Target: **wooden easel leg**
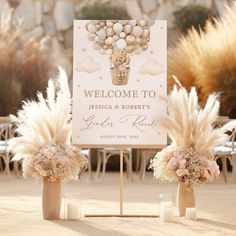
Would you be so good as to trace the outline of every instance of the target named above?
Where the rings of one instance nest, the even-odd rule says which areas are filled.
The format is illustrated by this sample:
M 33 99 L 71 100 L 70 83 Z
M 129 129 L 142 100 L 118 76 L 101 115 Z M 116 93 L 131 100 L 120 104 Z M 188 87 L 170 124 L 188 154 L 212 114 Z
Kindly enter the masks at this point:
M 146 218 L 157 218 L 160 216 L 158 215 L 148 215 L 130 214 L 124 214 L 123 207 L 123 192 L 124 188 L 123 177 L 123 161 L 124 157 L 123 154 L 123 149 L 120 149 L 120 214 L 93 214 L 85 215 L 85 217 L 124 217 L 135 218 L 139 217 Z
M 96 174 L 96 178 L 97 180 L 100 174 L 101 168 L 101 163 L 102 165 L 101 160 L 101 155 L 99 151 L 97 158 L 97 167 Z
M 120 215 L 123 215 L 123 149 L 121 149 L 120 152 Z
M 106 169 L 107 160 L 108 162 L 106 151 L 104 150 L 102 158 L 102 179 L 105 175 Z
M 227 159 L 225 155 L 222 159 L 222 164 L 223 164 L 222 168 L 223 170 L 223 174 L 225 182 L 227 182 Z
M 93 179 L 92 170 L 91 156 L 90 151 L 88 157 L 89 165 L 88 165 L 89 179 L 92 180 Z

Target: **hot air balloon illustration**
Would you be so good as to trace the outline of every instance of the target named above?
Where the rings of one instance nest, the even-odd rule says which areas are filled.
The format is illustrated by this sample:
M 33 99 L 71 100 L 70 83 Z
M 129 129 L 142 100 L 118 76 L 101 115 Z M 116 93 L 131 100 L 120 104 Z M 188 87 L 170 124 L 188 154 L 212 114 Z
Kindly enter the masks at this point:
M 150 40 L 150 27 L 156 22 L 149 20 L 90 20 L 86 25 L 86 29 L 88 32 L 88 39 L 93 43 L 93 47 L 101 53 L 109 56 L 112 81 L 113 85 L 126 85 L 128 81 L 130 69 L 130 56 L 135 54 L 138 55 L 144 51 L 148 49 L 148 43 Z

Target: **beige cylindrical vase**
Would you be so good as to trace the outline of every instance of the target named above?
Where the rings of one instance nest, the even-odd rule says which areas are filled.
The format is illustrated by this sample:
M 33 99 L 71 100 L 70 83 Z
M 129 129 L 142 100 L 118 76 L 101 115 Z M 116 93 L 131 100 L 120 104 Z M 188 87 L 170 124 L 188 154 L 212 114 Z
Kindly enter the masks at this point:
M 46 177 L 45 176 L 43 180 L 42 197 L 42 204 L 43 218 L 46 220 L 56 220 L 60 219 L 61 198 L 61 181 L 59 180 L 52 182 Z
M 182 182 L 180 182 L 178 186 L 177 195 L 177 203 L 179 214 L 180 218 L 181 217 L 185 216 L 186 212 L 186 208 L 194 208 L 195 206 L 195 200 L 194 191 L 193 187 L 189 186 Z

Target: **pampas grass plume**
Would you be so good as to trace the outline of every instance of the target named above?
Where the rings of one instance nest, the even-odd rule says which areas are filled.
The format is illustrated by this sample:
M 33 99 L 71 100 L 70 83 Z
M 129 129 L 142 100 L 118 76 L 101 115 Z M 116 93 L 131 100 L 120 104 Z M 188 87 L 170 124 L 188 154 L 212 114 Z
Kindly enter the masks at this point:
M 20 136 L 12 139 L 10 144 L 12 150 L 15 155 L 13 160 L 18 160 L 31 157 L 41 148 L 47 145 L 57 145 L 62 146 L 70 144 L 71 130 L 71 97 L 66 74 L 59 66 L 59 74 L 56 83 L 49 79 L 47 90 L 47 96 L 45 99 L 42 93 L 38 91 L 37 97 L 38 101 L 24 101 L 22 108 L 18 111 L 17 116 L 11 115 L 12 122 L 16 122 L 18 127 L 17 130 Z

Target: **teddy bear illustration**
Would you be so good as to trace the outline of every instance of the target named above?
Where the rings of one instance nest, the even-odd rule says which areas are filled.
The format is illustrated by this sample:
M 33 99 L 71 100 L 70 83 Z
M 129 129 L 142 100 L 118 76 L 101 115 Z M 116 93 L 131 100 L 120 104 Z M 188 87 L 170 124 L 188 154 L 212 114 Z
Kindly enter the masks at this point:
M 128 55 L 125 50 L 121 50 L 123 51 L 114 52 L 110 57 L 110 61 L 111 65 L 110 66 L 112 78 L 112 83 L 116 85 L 126 85 L 128 82 L 129 73 L 130 69 L 130 59 Z

